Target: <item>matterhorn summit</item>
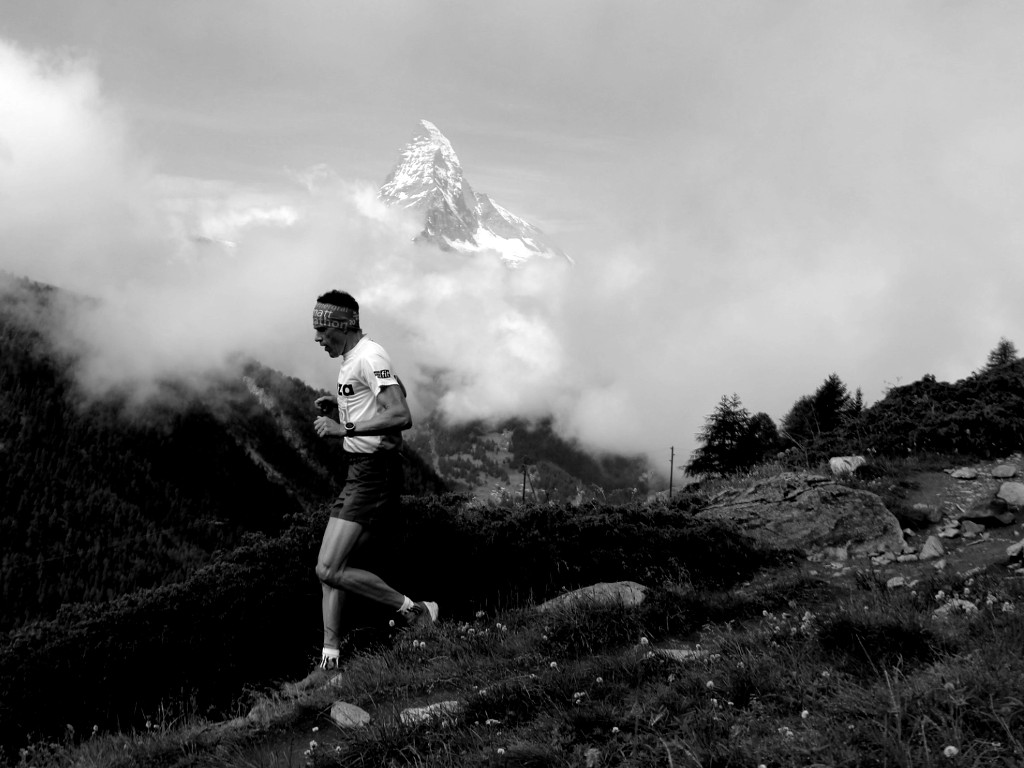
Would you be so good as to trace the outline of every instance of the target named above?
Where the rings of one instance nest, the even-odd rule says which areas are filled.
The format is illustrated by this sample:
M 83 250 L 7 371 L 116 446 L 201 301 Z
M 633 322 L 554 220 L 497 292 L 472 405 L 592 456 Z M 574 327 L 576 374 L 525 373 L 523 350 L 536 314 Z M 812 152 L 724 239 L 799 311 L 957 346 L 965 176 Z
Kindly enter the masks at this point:
M 431 242 L 443 249 L 469 253 L 495 253 L 510 267 L 517 267 L 533 258 L 552 259 L 571 264 L 572 260 L 548 241 L 539 229 L 500 206 L 487 195 L 475 193 L 464 177 L 461 165 L 449 141 L 431 122 L 420 120 L 420 128 L 400 153 L 400 159 L 377 194 L 383 202 L 423 212 L 424 227 L 417 240 Z

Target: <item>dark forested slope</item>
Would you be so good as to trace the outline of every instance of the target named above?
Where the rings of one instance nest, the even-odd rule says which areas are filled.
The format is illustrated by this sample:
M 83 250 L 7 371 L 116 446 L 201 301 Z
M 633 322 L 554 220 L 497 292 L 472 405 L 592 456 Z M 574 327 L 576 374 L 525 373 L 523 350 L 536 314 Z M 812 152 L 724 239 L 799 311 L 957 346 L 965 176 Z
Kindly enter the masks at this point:
M 249 361 L 238 361 L 233 369 L 199 385 L 168 382 L 159 396 L 140 406 L 113 394 L 101 400 L 84 400 L 71 375 L 72 359 L 58 353 L 25 317 L 43 317 L 56 289 L 16 280 L 0 293 L 0 601 L 0 630 L 12 629 L 27 620 L 52 616 L 62 603 L 105 600 L 144 587 L 179 580 L 220 550 L 237 546 L 246 531 L 276 532 L 287 515 L 306 510 L 335 492 L 339 458 L 337 447 L 316 439 L 309 425 L 316 392 L 303 383 Z M 437 477 L 410 451 L 407 464 L 407 492 L 414 493 L 444 491 Z

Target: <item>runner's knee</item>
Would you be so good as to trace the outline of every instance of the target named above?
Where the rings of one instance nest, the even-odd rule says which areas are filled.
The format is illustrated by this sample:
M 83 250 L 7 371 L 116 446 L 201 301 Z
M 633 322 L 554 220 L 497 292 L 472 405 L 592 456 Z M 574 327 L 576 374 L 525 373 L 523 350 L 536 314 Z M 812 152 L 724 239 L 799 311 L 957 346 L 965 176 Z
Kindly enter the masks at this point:
M 329 564 L 322 562 L 318 562 L 315 569 L 317 578 L 322 582 L 326 582 L 332 579 L 338 572 L 336 569 L 332 568 Z

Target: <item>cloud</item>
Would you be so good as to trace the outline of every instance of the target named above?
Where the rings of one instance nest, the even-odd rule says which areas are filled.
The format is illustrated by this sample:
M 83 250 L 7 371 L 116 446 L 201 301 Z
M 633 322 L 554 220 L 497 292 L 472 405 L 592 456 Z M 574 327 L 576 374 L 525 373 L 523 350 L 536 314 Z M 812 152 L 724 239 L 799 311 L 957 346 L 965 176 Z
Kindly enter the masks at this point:
M 324 167 L 283 175 L 278 188 L 248 187 L 231 182 L 159 175 L 147 165 L 117 110 L 105 99 L 94 66 L 83 60 L 50 61 L 5 43 L 0 48 L 4 94 L 20 102 L 19 120 L 4 123 L 0 190 L 17 203 L 3 218 L 2 268 L 98 299 L 84 304 L 69 300 L 44 323 L 55 339 L 78 358 L 77 377 L 87 393 L 130 390 L 139 398 L 153 394 L 160 379 L 172 377 L 200 383 L 241 353 L 325 388 L 335 378 L 334 365 L 312 341 L 310 314 L 315 295 L 335 287 L 351 291 L 361 300 L 365 326 L 390 349 L 412 387 L 414 403 L 420 410 L 436 406 L 453 419 L 545 415 L 578 386 L 559 336 L 558 313 L 568 287 L 569 271 L 536 264 L 511 272 L 495 258 L 470 258 L 412 244 L 418 223 L 376 201 L 374 188 L 344 181 Z
M 671 444 L 682 458 L 695 446 L 693 436 L 723 394 L 739 393 L 746 407 L 778 418 L 833 371 L 873 402 L 888 385 L 930 374 L 954 380 L 977 368 L 1001 335 L 1014 339 L 1024 320 L 1018 297 L 1024 192 L 1018 10 L 874 4 L 869 9 L 806 3 L 738 12 L 725 6 L 574 4 L 537 29 L 532 12 L 512 11 L 514 35 L 478 4 L 461 3 L 454 18 L 425 13 L 394 38 L 389 12 L 360 11 L 356 50 L 337 46 L 330 25 L 308 25 L 289 7 L 284 25 L 305 35 L 297 51 L 290 33 L 264 37 L 266 25 L 246 26 L 230 43 L 247 52 L 266 41 L 267 68 L 192 47 L 190 60 L 155 82 L 129 125 L 89 61 L 58 59 L 0 43 L 0 267 L 102 297 L 108 313 L 91 319 L 89 379 L 99 386 L 120 377 L 142 382 L 170 372 L 199 374 L 240 351 L 317 385 L 333 381 L 335 365 L 312 344 L 306 321 L 311 297 L 330 287 L 348 288 L 362 300 L 367 329 L 390 349 L 421 410 L 436 404 L 455 417 L 553 414 L 560 429 L 599 449 L 643 452 L 665 465 Z M 473 185 L 537 224 L 574 257 L 576 269 L 561 272 L 539 264 L 511 273 L 496 262 L 416 248 L 409 241 L 417 225 L 375 203 L 372 187 L 352 182 L 353 167 L 381 180 L 394 152 L 380 136 L 419 116 L 434 120 L 453 140 Z M 261 184 L 160 174 L 132 131 L 182 113 L 202 117 L 209 111 L 218 131 L 187 133 L 189 120 L 174 122 L 180 166 L 265 168 L 280 156 L 299 165 L 334 141 L 346 179 L 322 165 Z M 442 34 L 463 33 L 472 55 L 439 60 L 429 54 Z M 161 40 L 168 52 L 189 41 L 194 20 L 167 11 L 168 21 L 191 31 Z M 137 28 L 119 28 L 120 42 L 155 72 L 161 68 L 131 44 Z M 200 82 L 197 93 L 180 86 L 216 66 L 225 79 Z M 221 151 L 225 135 L 252 137 L 234 154 Z M 522 56 L 522 69 L 501 67 L 511 46 Z M 223 100 L 224 87 L 252 98 Z

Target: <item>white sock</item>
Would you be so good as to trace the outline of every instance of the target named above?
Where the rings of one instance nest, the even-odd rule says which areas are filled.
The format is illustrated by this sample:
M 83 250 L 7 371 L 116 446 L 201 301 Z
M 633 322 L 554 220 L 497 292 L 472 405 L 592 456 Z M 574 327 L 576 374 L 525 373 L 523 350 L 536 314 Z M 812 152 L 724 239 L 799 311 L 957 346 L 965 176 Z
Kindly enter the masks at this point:
M 402 607 L 397 611 L 400 613 L 404 613 L 410 610 L 414 607 L 414 603 L 407 596 L 403 596 L 404 601 Z
M 340 658 L 340 649 L 336 648 L 330 648 L 325 646 L 322 650 L 322 657 L 320 666 L 325 669 L 333 669 L 338 667 Z

